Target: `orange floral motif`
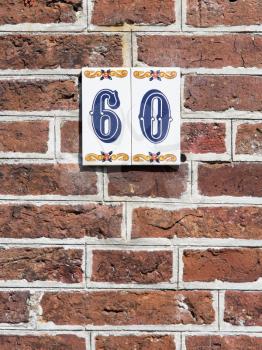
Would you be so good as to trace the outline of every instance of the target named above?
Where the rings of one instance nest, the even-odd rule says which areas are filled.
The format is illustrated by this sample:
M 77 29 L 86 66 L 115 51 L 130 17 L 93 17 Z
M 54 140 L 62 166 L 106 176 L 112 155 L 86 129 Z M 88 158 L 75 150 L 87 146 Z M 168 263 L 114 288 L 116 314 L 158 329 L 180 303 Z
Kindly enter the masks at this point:
M 111 69 L 105 70 L 101 69 L 101 70 L 94 71 L 96 70 L 86 70 L 84 73 L 85 77 L 90 78 L 97 78 L 97 76 L 101 80 L 107 79 L 112 80 L 113 77 L 119 78 L 123 78 L 127 77 L 128 73 L 128 71 L 126 70 L 109 70 Z
M 113 154 L 113 151 L 108 152 L 108 153 L 101 151 L 101 154 L 90 153 L 85 156 L 85 160 L 88 161 L 98 161 L 105 162 L 109 161 L 110 162 L 118 160 L 123 161 L 127 161 L 129 160 L 129 156 L 127 154 L 123 153 Z
M 161 152 L 154 153 L 150 152 L 148 152 L 148 155 L 144 154 L 135 154 L 133 157 L 133 161 L 136 162 L 142 162 L 144 161 L 152 163 L 154 162 L 159 163 L 166 161 L 172 162 L 176 162 L 177 158 L 174 154 L 165 154 L 161 155 Z
M 160 80 L 162 79 L 160 78 L 172 79 L 176 78 L 177 74 L 177 72 L 175 71 L 168 71 L 166 72 L 158 70 L 156 71 L 151 70 L 149 71 L 134 71 L 133 76 L 138 79 L 143 79 L 147 78 L 151 81 L 155 79 Z

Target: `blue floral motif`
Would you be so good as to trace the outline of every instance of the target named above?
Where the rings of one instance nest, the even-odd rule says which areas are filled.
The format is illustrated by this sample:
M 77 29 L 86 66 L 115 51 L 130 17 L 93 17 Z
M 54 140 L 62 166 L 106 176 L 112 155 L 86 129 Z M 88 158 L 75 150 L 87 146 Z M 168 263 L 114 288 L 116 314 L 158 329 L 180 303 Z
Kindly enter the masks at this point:
M 161 152 L 154 153 L 150 152 L 149 151 L 150 159 L 150 163 L 151 163 L 155 162 L 160 163 L 160 156 Z
M 107 153 L 106 153 L 102 151 L 101 150 L 101 154 L 103 157 L 102 162 L 103 162 L 107 161 L 112 162 L 112 157 L 111 157 L 113 153 L 113 151 L 111 151 Z
M 151 81 L 155 79 L 159 80 L 160 81 L 161 81 L 160 72 L 160 70 L 155 71 L 151 70 L 150 71 L 150 75 L 151 75 L 149 79 L 149 81 Z
M 111 70 L 109 69 L 105 71 L 106 70 L 101 69 L 101 73 L 102 75 L 100 79 L 101 80 L 107 79 L 112 80 L 111 74 Z

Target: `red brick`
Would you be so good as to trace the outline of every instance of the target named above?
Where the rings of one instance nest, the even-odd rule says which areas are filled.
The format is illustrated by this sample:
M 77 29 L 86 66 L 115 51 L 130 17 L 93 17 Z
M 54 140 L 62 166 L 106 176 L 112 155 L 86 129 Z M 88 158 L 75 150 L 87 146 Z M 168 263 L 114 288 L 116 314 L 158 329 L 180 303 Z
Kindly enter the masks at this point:
M 1 97 L 0 104 L 0 109 L 8 111 L 39 111 L 44 110 L 48 111 L 55 110 L 74 110 L 78 108 L 78 90 L 74 80 L 42 80 L 38 79 L 32 80 L 17 80 L 0 80 L 0 93 Z
M 76 153 L 80 153 L 81 151 L 80 147 L 81 145 L 80 137 L 82 130 L 81 126 L 79 122 L 80 121 L 63 121 L 61 124 L 61 152 Z
M 175 22 L 175 5 L 173 0 L 165 0 L 164 7 L 161 0 L 134 0 L 136 1 L 128 0 L 121 1 L 99 0 L 94 0 L 94 8 L 92 18 L 92 23 L 96 25 L 108 26 L 112 25 L 117 26 L 125 24 L 123 23 L 134 24 L 163 24 L 167 25 Z
M 262 93 L 262 76 L 232 76 L 196 75 L 188 75 L 185 79 L 185 101 L 184 106 L 193 111 L 224 111 L 233 108 L 237 110 L 258 111 L 262 111 L 262 101 L 260 97 Z
M 97 177 L 95 172 L 91 170 L 84 170 L 76 164 L 2 164 L 0 167 L 0 173 L 1 183 L 0 194 L 5 195 L 16 195 L 20 196 L 29 195 L 87 195 L 96 194 L 97 190 L 96 185 Z
M 183 122 L 181 130 L 181 151 L 187 153 L 199 154 L 210 153 L 225 153 L 226 151 L 225 136 L 226 138 L 226 128 L 225 123 L 220 123 L 190 122 Z
M 71 23 L 76 21 L 77 12 L 81 11 L 82 7 L 82 0 L 64 0 L 66 1 L 52 0 L 48 1 L 44 0 L 26 0 L 16 0 L 15 2 L 12 0 L 5 0 L 0 9 L 0 25 L 7 24 L 32 23 L 59 23 L 63 22 L 67 23 Z
M 25 280 L 29 282 L 38 281 L 56 281 L 66 283 L 79 283 L 83 281 L 82 261 L 83 257 L 83 251 L 78 249 L 48 248 L 9 248 L 9 249 L 0 249 L 0 280 Z
M 29 292 L 25 291 L 19 292 L 6 292 L 0 291 L 0 323 L 8 323 L 12 324 L 25 323 L 29 322 L 29 313 L 28 304 L 30 296 Z
M 262 52 L 261 48 L 262 42 L 262 38 L 260 35 L 246 34 L 225 34 L 223 35 L 142 35 L 138 35 L 137 39 L 138 47 L 138 60 L 150 66 L 176 66 L 186 68 L 220 68 L 229 66 L 234 67 L 262 67 Z M 161 55 L 158 54 L 160 49 Z
M 188 168 L 187 164 L 183 164 L 178 167 L 165 167 L 163 166 L 158 168 L 149 166 L 136 168 L 132 167 L 123 167 L 118 171 L 112 168 L 108 168 L 108 179 L 109 177 L 108 191 L 110 196 L 129 196 L 152 197 L 175 198 L 180 198 L 187 188 L 188 172 Z
M 58 325 L 110 325 L 114 326 L 121 325 L 158 325 L 187 324 L 195 324 L 200 325 L 213 323 L 215 314 L 212 304 L 212 296 L 210 292 L 204 291 L 109 291 L 102 291 L 98 292 L 75 292 L 47 293 L 42 297 L 41 306 L 43 310 L 43 321 L 51 321 Z
M 186 350 L 214 350 L 218 349 L 225 350 L 259 350 L 262 346 L 262 339 L 261 337 L 242 335 L 236 335 L 232 336 L 230 335 L 226 336 L 212 335 L 206 335 L 202 336 L 186 336 Z
M 211 282 L 218 280 L 225 282 L 236 282 L 240 283 L 245 282 L 256 282 L 262 275 L 262 249 L 251 248 L 241 249 L 235 248 L 237 249 L 218 249 L 196 250 L 185 250 L 183 256 L 183 280 L 187 282 L 199 281 L 204 282 Z
M 262 164 L 258 163 L 243 163 L 237 163 L 205 164 L 200 164 L 198 170 L 198 184 L 200 193 L 207 196 L 221 196 L 223 195 L 240 197 L 241 196 L 247 196 L 262 197 L 262 188 L 261 184 L 262 180 Z
M 65 334 L 61 335 L 49 336 L 45 335 L 33 336 L 29 335 L 25 336 L 15 335 L 0 335 L 1 350 L 37 350 L 71 350 L 75 349 L 80 350 L 86 350 L 85 343 L 85 339 L 74 335 L 68 335 Z
M 151 283 L 168 282 L 172 276 L 172 251 L 127 251 L 107 250 L 109 251 L 101 250 L 93 250 L 92 276 L 92 280 L 102 282 L 125 283 L 130 283 L 134 282 L 139 283 Z
M 258 292 L 232 291 L 227 291 L 225 294 L 225 302 L 224 321 L 233 325 L 238 326 L 262 326 L 262 315 L 261 311 L 262 307 L 262 291 Z
M 132 238 L 172 238 L 176 236 L 180 238 L 186 237 L 199 238 L 203 237 L 208 238 L 225 238 L 248 239 L 262 239 L 262 207 L 257 207 L 248 206 L 246 207 L 201 207 L 194 209 L 188 208 L 171 211 L 157 208 L 150 208 L 142 207 L 133 209 Z
M 176 348 L 173 337 L 168 335 L 146 335 L 138 336 L 129 335 L 125 336 L 96 336 L 96 350 L 114 350 L 118 349 L 125 350 L 137 349 L 146 350 L 176 350 Z
M 49 122 L 45 121 L 19 121 L 9 122 L 5 121 L 0 123 L 0 152 L 11 152 L 46 153 L 48 149 L 49 127 Z
M 122 209 L 120 205 L 115 206 L 95 204 L 75 205 L 48 205 L 38 206 L 26 204 L 20 205 L 0 205 L 0 237 L 11 238 L 39 238 L 41 237 L 61 239 L 70 238 L 82 238 L 85 236 L 102 238 L 121 237 Z
M 62 34 L 50 35 L 35 35 L 21 34 L 5 35 L 1 36 L 0 51 L 0 69 L 46 69 L 63 68 L 67 69 L 80 68 L 84 66 L 120 66 L 123 64 L 122 53 L 122 44 L 120 35 L 106 35 L 102 34 L 86 34 L 66 35 Z
M 237 126 L 236 136 L 235 153 L 238 154 L 262 155 L 262 125 L 261 121 L 256 123 L 244 123 Z
M 262 21 L 262 9 L 260 0 L 250 0 L 247 2 L 244 0 L 233 1 L 215 0 L 211 0 L 207 1 L 203 0 L 187 0 L 187 15 L 186 24 L 197 27 L 209 27 L 225 25 L 226 26 L 230 26 L 261 25 Z

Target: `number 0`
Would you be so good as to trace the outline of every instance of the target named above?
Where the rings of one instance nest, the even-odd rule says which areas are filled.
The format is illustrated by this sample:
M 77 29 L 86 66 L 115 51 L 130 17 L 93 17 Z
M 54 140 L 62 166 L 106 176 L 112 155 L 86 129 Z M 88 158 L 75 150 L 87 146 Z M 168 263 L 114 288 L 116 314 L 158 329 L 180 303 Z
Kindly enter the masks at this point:
M 172 119 L 170 115 L 170 107 L 169 102 L 165 95 L 161 91 L 154 89 L 150 90 L 143 96 L 140 108 L 139 121 L 140 119 L 140 125 L 143 135 L 152 143 L 159 143 L 163 141 L 167 137 Z

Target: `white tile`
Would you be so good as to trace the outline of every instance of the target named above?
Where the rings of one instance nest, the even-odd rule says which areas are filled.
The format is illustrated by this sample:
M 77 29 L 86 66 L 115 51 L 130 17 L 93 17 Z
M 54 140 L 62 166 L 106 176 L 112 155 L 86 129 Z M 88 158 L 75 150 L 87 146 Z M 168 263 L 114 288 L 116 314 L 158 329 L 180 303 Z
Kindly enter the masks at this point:
M 101 68 L 83 68 L 82 73 L 82 145 L 83 165 L 126 165 L 131 164 L 131 91 L 130 68 L 114 68 L 105 67 Z M 106 74 L 109 70 L 110 75 Z
M 171 68 L 145 67 L 143 68 L 131 68 L 132 79 L 131 77 L 132 85 L 132 165 L 159 165 L 170 164 L 174 165 L 180 163 L 180 68 Z

